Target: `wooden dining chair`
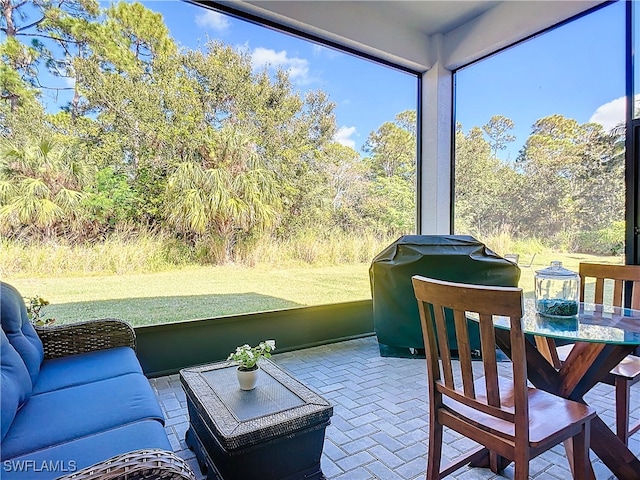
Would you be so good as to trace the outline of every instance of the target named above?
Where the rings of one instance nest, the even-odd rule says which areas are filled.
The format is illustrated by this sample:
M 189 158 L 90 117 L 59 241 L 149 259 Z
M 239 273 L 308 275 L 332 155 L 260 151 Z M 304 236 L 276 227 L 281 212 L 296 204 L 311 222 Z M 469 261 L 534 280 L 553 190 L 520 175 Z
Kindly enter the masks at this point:
M 580 295 L 580 300 L 599 304 L 603 304 L 608 297 L 605 293 L 612 292 L 611 306 L 623 306 L 623 297 L 626 285 L 631 289 L 631 309 L 640 310 L 640 265 L 621 265 L 582 263 L 579 266 L 579 275 L 581 280 Z M 630 400 L 631 386 L 640 381 L 640 356 L 630 355 L 617 365 L 602 382 L 615 386 L 616 434 L 626 445 L 629 437 L 640 430 L 640 421 L 630 425 Z M 565 361 L 574 345 L 570 344 L 557 347 L 558 358 L 561 363 Z M 585 287 L 587 279 L 595 279 L 595 288 L 592 296 L 585 298 Z
M 522 289 L 512 287 L 493 287 L 453 283 L 414 275 L 412 279 L 419 308 L 427 361 L 430 416 L 427 479 L 432 480 L 443 478 L 469 463 L 485 462 L 496 473 L 506 466 L 502 457 L 515 462 L 515 480 L 528 479 L 529 460 L 571 437 L 574 445 L 571 460 L 574 467 L 574 478 L 585 478 L 590 467 L 588 453 L 589 448 L 590 420 L 596 414 L 589 406 L 561 398 L 540 390 L 527 387 L 527 367 L 525 353 L 525 339 L 522 327 Z M 496 356 L 496 347 L 492 315 L 509 316 L 510 326 L 512 379 L 499 374 Z M 478 443 L 481 447 L 441 468 L 443 430 L 445 426 Z M 483 374 L 474 374 L 467 322 L 467 315 L 479 321 L 482 361 L 474 363 L 483 367 Z M 454 367 L 448 340 L 448 325 L 454 325 L 459 361 L 459 370 Z M 451 315 L 454 323 L 448 323 L 444 318 Z

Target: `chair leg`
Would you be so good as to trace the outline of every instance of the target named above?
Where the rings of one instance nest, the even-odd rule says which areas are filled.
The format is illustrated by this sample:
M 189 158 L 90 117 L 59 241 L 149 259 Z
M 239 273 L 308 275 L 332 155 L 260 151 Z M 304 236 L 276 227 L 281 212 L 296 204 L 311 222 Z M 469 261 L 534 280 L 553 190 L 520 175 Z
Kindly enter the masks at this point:
M 616 421 L 616 434 L 625 445 L 628 445 L 629 429 L 630 387 L 632 383 L 621 377 L 615 377 L 615 389 Z
M 583 480 L 591 477 L 591 472 L 589 455 L 590 433 L 590 421 L 588 421 L 583 424 L 581 431 L 573 437 L 572 461 L 573 471 L 573 478 L 576 480 Z
M 490 452 L 489 457 L 489 467 L 492 472 L 497 474 L 502 472 L 512 461 L 501 456 L 494 452 Z
M 515 461 L 514 480 L 529 480 L 529 461 Z
M 442 453 L 443 431 L 443 425 L 437 422 L 434 415 L 432 415 L 430 420 L 429 435 L 429 441 L 427 465 L 426 478 L 428 480 L 440 480 L 441 455 Z
M 516 443 L 514 454 L 514 480 L 528 480 L 529 476 L 529 468 L 530 454 L 529 450 L 528 445 L 519 445 Z

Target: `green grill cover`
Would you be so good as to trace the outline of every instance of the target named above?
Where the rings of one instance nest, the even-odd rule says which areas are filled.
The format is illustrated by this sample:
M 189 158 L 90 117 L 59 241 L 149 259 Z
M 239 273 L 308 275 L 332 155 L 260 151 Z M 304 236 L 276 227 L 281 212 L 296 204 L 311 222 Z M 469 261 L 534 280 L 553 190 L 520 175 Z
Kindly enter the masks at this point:
M 381 355 L 406 357 L 414 354 L 411 350 L 425 351 L 417 304 L 410 278 L 416 274 L 446 281 L 496 286 L 517 286 L 520 276 L 520 270 L 518 266 L 502 258 L 473 237 L 465 235 L 410 235 L 401 237 L 374 258 L 369 270 L 373 302 L 374 325 L 380 348 Z M 480 350 L 478 327 L 475 322 L 469 322 L 472 349 Z M 456 336 L 452 333 L 449 339 L 450 349 L 457 350 Z

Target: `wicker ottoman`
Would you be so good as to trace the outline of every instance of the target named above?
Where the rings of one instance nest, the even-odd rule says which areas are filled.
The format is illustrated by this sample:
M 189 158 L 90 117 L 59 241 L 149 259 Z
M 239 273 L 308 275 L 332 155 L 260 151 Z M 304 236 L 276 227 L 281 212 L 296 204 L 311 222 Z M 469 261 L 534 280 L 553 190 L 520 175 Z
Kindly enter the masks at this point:
M 326 400 L 300 383 L 270 361 L 264 359 L 261 363 L 260 378 L 257 387 L 249 392 L 240 390 L 236 377 L 236 366 L 230 362 L 223 362 L 180 370 L 180 378 L 186 394 L 190 423 L 186 436 L 186 443 L 194 452 L 208 480 L 239 480 L 262 479 L 268 480 L 323 479 L 320 463 L 324 441 L 325 430 L 333 413 L 333 408 Z

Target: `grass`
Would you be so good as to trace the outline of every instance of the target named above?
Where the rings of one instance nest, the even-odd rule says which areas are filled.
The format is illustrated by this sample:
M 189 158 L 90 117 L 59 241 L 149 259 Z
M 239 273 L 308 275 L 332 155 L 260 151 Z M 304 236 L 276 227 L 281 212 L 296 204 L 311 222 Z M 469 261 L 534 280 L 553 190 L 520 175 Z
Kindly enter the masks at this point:
M 56 318 L 58 324 L 87 319 L 109 317 L 126 319 L 134 325 L 141 325 L 220 316 L 303 306 L 336 303 L 370 298 L 368 270 L 369 264 L 361 263 L 341 266 L 278 268 L 260 266 L 252 268 L 233 266 L 190 267 L 169 271 L 154 273 L 82 277 L 8 278 L 3 279 L 13 285 L 26 297 L 39 295 L 52 303 L 43 312 L 46 317 Z
M 548 252 L 536 253 L 531 266 L 527 267 L 533 256 L 534 255 L 520 255 L 519 263 L 521 267 L 521 277 L 518 285 L 524 290 L 524 294 L 526 298 L 533 298 L 534 294 L 534 279 L 535 271 L 548 267 L 553 260 L 557 260 L 561 261 L 564 267 L 570 270 L 577 272 L 580 263 L 585 262 L 600 263 L 623 264 L 625 259 L 621 256 L 600 256 L 585 254 Z
M 39 295 L 52 302 L 44 311 L 45 317 L 55 317 L 58 324 L 86 319 L 110 317 L 126 319 L 136 326 L 190 319 L 198 319 L 303 306 L 337 303 L 371 298 L 368 269 L 369 262 L 333 266 L 293 266 L 282 268 L 266 265 L 247 267 L 229 265 L 219 266 L 186 267 L 168 271 L 114 275 L 27 277 L 5 275 L 4 281 L 13 284 L 25 297 Z M 560 260 L 566 268 L 576 271 L 580 262 L 624 263 L 622 257 L 601 256 L 545 252 L 536 254 L 533 264 L 527 268 L 532 254 L 520 254 L 521 273 L 520 286 L 525 290 L 525 296 L 533 296 L 535 271 L 548 266 L 552 260 Z

